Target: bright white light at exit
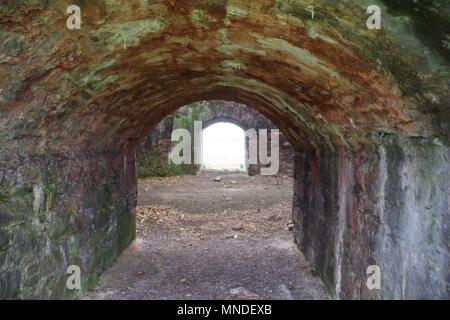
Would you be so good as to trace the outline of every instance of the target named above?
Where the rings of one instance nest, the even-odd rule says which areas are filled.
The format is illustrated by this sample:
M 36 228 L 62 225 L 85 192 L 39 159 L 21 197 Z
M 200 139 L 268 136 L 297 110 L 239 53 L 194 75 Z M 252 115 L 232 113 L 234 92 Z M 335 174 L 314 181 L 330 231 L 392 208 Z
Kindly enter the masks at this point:
M 202 144 L 203 148 L 203 167 L 207 169 L 218 170 L 245 170 L 245 134 L 244 130 L 234 124 L 226 123 L 217 123 L 206 128 L 203 132 L 203 140 Z

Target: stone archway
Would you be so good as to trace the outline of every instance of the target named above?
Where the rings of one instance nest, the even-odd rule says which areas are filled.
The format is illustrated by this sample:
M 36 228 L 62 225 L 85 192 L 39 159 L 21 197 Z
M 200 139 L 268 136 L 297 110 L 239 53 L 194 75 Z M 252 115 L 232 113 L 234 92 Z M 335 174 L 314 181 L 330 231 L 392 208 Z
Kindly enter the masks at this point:
M 223 117 L 219 117 L 212 119 L 211 119 L 203 123 L 203 129 L 205 129 L 220 122 L 233 124 L 243 129 L 242 124 L 239 120 L 229 117 L 221 116 Z
M 67 265 L 79 265 L 83 273 L 83 290 L 93 287 L 99 275 L 134 238 L 136 195 L 134 147 L 151 127 L 180 106 L 201 100 L 232 100 L 255 108 L 281 129 L 296 151 L 294 216 L 296 241 L 336 298 L 448 298 L 449 256 L 449 173 L 448 46 L 436 47 L 446 43 L 443 26 L 448 25 L 448 8 L 440 1 L 406 6 L 374 0 L 383 10 L 384 30 L 368 30 L 365 25 L 367 7 L 359 4 L 324 1 L 318 10 L 319 18 L 313 19 L 305 8 L 306 1 L 184 1 L 177 3 L 167 0 L 147 2 L 102 0 L 98 1 L 73 1 L 80 5 L 83 21 L 82 30 L 67 30 L 65 24 L 67 3 L 5 1 L 1 10 L 1 36 L 5 43 L 0 62 L 0 294 L 3 298 L 78 297 L 81 293 L 67 290 L 65 286 Z M 383 274 L 382 290 L 372 291 L 365 286 L 368 265 L 379 265 Z M 419 27 L 425 24 L 436 25 L 436 30 Z
M 222 122 L 234 124 L 241 128 L 245 131 L 250 130 L 255 130 L 257 135 L 260 129 L 266 129 L 270 135 L 272 131 L 277 128 L 270 120 L 254 109 L 238 103 L 227 101 L 202 101 L 187 106 L 183 106 L 174 113 L 168 116 L 152 129 L 140 143 L 137 148 L 138 167 L 147 161 L 157 158 L 158 166 L 164 167 L 164 170 L 170 171 L 170 166 L 168 160 L 171 148 L 171 138 L 173 130 L 182 128 L 190 131 L 192 136 L 194 134 L 193 129 L 195 121 L 201 121 L 204 130 L 211 125 Z M 279 174 L 293 176 L 293 159 L 294 151 L 291 145 L 284 135 L 280 133 L 277 138 L 279 139 L 280 155 Z M 262 164 L 259 162 L 255 164 L 247 164 L 246 169 L 250 175 L 259 175 Z M 246 143 L 246 152 L 248 155 L 248 140 Z

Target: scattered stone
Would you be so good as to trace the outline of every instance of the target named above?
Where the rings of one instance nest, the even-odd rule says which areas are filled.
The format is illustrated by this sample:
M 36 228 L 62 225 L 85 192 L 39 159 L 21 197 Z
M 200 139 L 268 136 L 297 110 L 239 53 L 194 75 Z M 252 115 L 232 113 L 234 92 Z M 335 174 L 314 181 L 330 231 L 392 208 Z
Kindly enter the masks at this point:
M 259 295 L 243 287 L 236 287 L 238 288 L 234 288 L 230 289 L 230 294 L 234 296 L 234 298 L 243 299 L 251 299 L 249 300 L 259 299 L 260 297 Z
M 222 177 L 218 176 L 220 177 L 215 177 L 214 180 L 216 182 L 220 182 L 222 179 Z
M 137 272 L 136 271 L 135 276 L 140 277 L 141 277 L 145 276 L 145 272 L 139 271 L 141 272 Z
M 245 228 L 241 225 L 235 225 L 237 226 L 233 226 L 232 229 L 234 231 L 241 231 Z

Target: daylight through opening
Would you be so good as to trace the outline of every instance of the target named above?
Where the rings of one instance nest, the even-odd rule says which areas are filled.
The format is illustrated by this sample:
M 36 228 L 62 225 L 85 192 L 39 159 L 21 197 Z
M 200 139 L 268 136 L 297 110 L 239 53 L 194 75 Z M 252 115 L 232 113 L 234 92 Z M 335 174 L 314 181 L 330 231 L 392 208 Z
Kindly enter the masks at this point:
M 241 171 L 245 171 L 245 133 L 243 129 L 234 124 L 221 122 L 210 126 L 203 130 L 202 144 L 203 148 L 202 157 L 202 168 L 212 170 L 220 170 Z

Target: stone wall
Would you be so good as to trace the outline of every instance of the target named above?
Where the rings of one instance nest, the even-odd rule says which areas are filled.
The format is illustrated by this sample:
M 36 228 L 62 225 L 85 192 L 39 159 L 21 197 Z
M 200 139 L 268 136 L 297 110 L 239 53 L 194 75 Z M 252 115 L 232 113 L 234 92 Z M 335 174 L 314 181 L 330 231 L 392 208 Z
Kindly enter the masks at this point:
M 150 131 L 144 138 L 137 148 L 137 160 L 139 165 L 141 158 L 145 153 L 147 151 L 153 150 L 159 154 L 162 160 L 168 161 L 169 156 L 171 148 L 171 137 L 174 123 L 173 122 L 174 115 L 169 115 L 163 120 L 154 127 Z
M 375 146 L 363 146 L 352 151 L 344 148 L 334 151 L 323 148 L 315 155 L 305 152 L 297 152 L 295 158 L 295 185 L 294 206 L 295 240 L 325 282 L 330 293 L 339 298 L 397 299 L 448 298 L 450 213 L 449 148 L 420 138 L 401 138 L 389 135 L 383 135 L 378 138 L 379 144 Z M 89 154 L 55 155 L 43 157 L 8 157 L 1 160 L 0 227 L 0 298 L 78 298 L 84 291 L 70 291 L 65 288 L 67 267 L 73 264 L 81 266 L 83 290 L 91 288 L 96 282 L 99 275 L 134 238 L 136 194 L 133 153 L 112 152 L 103 154 Z M 382 272 L 382 290 L 369 291 L 366 286 L 366 268 L 370 265 L 380 265 Z
M 138 166 L 141 164 L 148 152 L 155 152 L 164 163 L 168 163 L 171 146 L 171 135 L 173 130 L 182 128 L 190 130 L 193 135 L 193 125 L 194 121 L 202 121 L 204 128 L 219 122 L 229 122 L 237 125 L 244 130 L 253 129 L 268 129 L 269 134 L 271 129 L 278 129 L 271 121 L 255 110 L 239 103 L 222 101 L 205 101 L 182 107 L 174 113 L 170 115 L 159 123 L 156 127 L 152 129 L 139 145 L 137 151 Z M 293 156 L 294 152 L 291 145 L 284 135 L 280 132 L 279 136 L 280 154 L 280 167 L 279 174 L 293 176 Z M 247 166 L 247 170 L 250 175 L 259 175 L 262 164 L 258 163 L 259 164 Z M 268 140 L 270 144 L 271 137 L 269 135 Z
M 340 298 L 389 299 L 446 299 L 450 297 L 449 273 L 450 179 L 449 148 L 420 138 L 408 139 L 388 135 L 379 137 L 379 145 L 361 147 L 353 151 L 342 149 L 336 151 L 322 150 L 315 156 L 300 153 L 296 155 L 295 191 L 294 200 L 295 241 L 322 278 L 331 293 Z M 366 285 L 366 267 L 377 264 L 381 269 L 382 289 L 370 291 Z
M 135 229 L 136 185 L 133 152 L 113 152 L 102 154 L 65 154 L 42 156 L 14 156 L 0 158 L 0 299 L 78 298 L 96 283 L 99 276 L 129 244 L 135 238 Z M 68 276 L 66 272 L 69 265 L 76 265 L 81 268 L 82 282 L 82 291 L 66 289 L 66 283 Z

